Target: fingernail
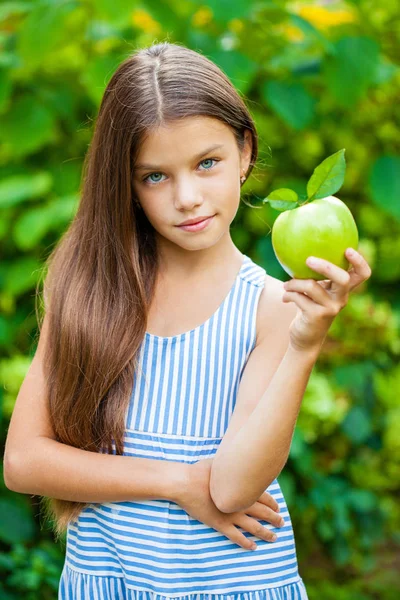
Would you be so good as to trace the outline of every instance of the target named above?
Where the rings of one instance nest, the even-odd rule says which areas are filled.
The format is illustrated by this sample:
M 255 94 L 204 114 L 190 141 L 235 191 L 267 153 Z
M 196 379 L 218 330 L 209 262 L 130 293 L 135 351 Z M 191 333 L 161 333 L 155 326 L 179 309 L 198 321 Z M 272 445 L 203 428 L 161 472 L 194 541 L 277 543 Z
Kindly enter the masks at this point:
M 276 541 L 277 537 L 275 534 L 272 536 L 272 541 Z
M 280 524 L 280 526 L 283 526 L 285 523 L 283 519 L 281 519 Z
M 306 263 L 311 266 L 319 264 L 318 263 L 318 259 L 315 257 L 309 257 L 308 259 L 307 257 Z
M 257 545 L 256 544 L 253 544 L 252 548 L 251 546 L 251 550 L 253 550 L 253 551 L 257 549 Z
M 353 256 L 355 255 L 355 251 L 351 248 L 348 248 L 346 251 L 347 255 L 349 256 Z

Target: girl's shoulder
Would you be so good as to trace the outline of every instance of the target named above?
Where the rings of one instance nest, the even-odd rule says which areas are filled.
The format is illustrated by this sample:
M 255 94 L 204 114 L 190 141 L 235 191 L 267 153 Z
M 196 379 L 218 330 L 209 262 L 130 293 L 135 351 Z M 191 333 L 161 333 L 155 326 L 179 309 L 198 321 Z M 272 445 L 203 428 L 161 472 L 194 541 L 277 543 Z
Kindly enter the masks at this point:
M 297 306 L 292 302 L 283 302 L 282 297 L 285 291 L 283 284 L 284 282 L 266 273 L 263 276 L 262 289 L 259 299 L 257 311 L 257 337 L 256 346 L 267 336 L 272 340 L 274 336 L 287 335 L 290 325 L 297 313 Z
M 245 254 L 244 257 L 241 270 L 240 271 L 240 278 L 245 281 L 255 286 L 260 287 L 264 286 L 265 282 L 266 270 L 255 262 L 249 257 Z

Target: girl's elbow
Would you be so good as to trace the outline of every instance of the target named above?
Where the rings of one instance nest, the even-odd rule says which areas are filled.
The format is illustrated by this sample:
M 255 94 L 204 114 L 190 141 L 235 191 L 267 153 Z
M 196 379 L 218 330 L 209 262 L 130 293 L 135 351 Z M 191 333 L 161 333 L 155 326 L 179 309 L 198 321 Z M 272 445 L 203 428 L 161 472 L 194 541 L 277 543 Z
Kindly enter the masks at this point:
M 214 502 L 219 511 L 223 513 L 231 513 L 236 511 L 234 510 L 232 510 L 230 506 L 222 501 L 218 501 L 218 503 Z
M 217 509 L 221 512 L 226 513 L 231 512 L 228 510 L 226 510 L 225 501 L 221 492 L 220 486 L 216 482 L 216 478 L 211 474 L 209 485 L 209 490 L 210 496 L 213 502 Z
M 224 513 L 229 513 L 242 512 L 249 508 L 255 502 L 250 502 L 243 497 L 235 498 L 233 496 L 226 498 L 224 502 L 219 510 Z
M 5 455 L 4 460 L 4 471 L 3 475 L 4 481 L 6 488 L 12 491 L 16 492 L 20 492 L 20 488 L 18 485 L 18 459 L 15 457 L 10 457 L 9 455 Z
M 233 495 L 228 493 L 221 493 L 221 491 L 215 490 L 210 490 L 210 494 L 213 501 L 218 510 L 223 513 L 230 513 L 237 512 L 238 508 L 234 505 L 237 504 Z

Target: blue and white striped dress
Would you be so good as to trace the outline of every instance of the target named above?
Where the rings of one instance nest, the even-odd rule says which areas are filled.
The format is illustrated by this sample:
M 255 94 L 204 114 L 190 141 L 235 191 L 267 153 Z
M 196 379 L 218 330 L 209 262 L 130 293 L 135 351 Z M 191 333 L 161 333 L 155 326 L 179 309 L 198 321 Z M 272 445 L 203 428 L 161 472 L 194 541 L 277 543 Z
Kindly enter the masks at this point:
M 295 543 L 289 511 L 276 478 L 267 489 L 279 504 L 285 527 L 277 528 L 265 521 L 259 521 L 277 533 L 278 540 L 273 543 L 264 541 L 240 528 L 242 533 L 258 544 L 256 552 L 243 549 L 220 532 L 193 518 L 176 503 L 165 500 L 150 500 L 98 503 L 92 503 L 81 512 L 77 521 L 68 527 L 65 562 L 60 581 L 58 600 L 164 600 L 171 598 L 178 600 L 307 600 L 307 593 L 298 569 Z M 265 270 L 244 254 L 242 265 L 234 283 L 224 301 L 208 320 L 193 330 L 172 337 L 161 337 L 146 332 L 140 351 L 140 371 L 133 387 L 126 419 L 124 454 L 128 456 L 193 463 L 215 455 L 232 415 L 242 374 L 249 356 L 255 345 L 257 304 L 265 281 Z

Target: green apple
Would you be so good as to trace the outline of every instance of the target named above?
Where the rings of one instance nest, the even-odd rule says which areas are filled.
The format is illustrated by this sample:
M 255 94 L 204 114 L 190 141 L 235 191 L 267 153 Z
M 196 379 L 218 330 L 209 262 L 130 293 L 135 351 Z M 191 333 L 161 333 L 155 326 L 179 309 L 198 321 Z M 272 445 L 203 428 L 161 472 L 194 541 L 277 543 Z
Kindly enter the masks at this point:
M 351 265 L 344 255 L 346 249 L 350 247 L 357 250 L 359 238 L 356 223 L 350 210 L 341 200 L 331 195 L 326 197 L 314 200 L 291 210 L 286 210 L 277 217 L 272 228 L 272 245 L 277 259 L 283 268 L 291 277 L 301 279 L 310 278 L 316 280 L 328 279 L 306 265 L 306 259 L 310 256 L 322 258 L 334 264 L 347 271 Z

